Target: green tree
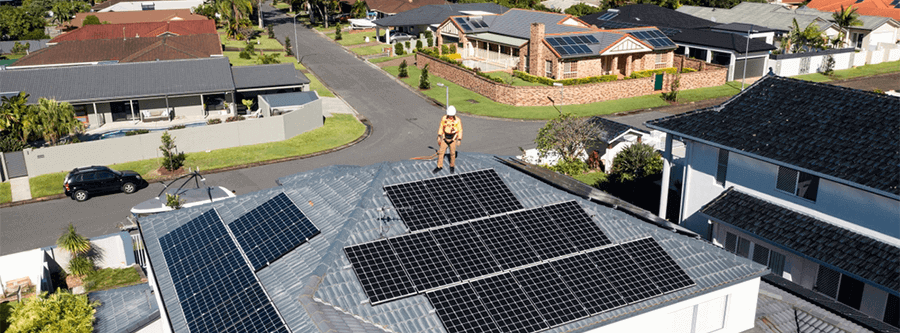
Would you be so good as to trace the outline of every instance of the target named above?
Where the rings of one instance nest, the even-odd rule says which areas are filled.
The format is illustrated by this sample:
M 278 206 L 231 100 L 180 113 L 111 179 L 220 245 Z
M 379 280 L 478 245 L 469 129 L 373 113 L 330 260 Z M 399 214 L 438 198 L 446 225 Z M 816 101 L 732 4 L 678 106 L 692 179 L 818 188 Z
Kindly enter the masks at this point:
M 54 22 L 60 25 L 65 25 L 69 23 L 75 14 L 88 11 L 92 8 L 87 2 L 79 1 L 59 1 L 52 4 L 51 11 L 53 14 L 53 22 Z
M 98 302 L 90 302 L 87 295 L 74 295 L 64 290 L 59 289 L 54 293 L 49 295 L 46 291 L 35 297 L 28 298 L 13 306 L 8 319 L 10 325 L 6 333 L 49 332 L 90 333 L 93 329 L 92 325 Z
M 419 88 L 425 90 L 430 89 L 430 84 L 428 74 L 428 64 L 426 64 L 422 69 L 420 77 Z
M 38 124 L 36 123 L 35 106 L 26 104 L 29 96 L 26 92 L 21 92 L 17 95 L 6 97 L 2 97 L 2 105 L 0 105 L 0 130 L 5 130 L 19 138 L 22 143 L 27 143 L 30 135 L 38 130 Z
M 294 55 L 293 52 L 290 38 L 289 37 L 285 37 L 285 41 L 284 46 L 286 53 L 287 56 L 292 56 Z
M 606 10 L 601 7 L 597 7 L 585 4 L 586 3 L 578 3 L 573 5 L 566 9 L 565 9 L 564 13 L 578 17 L 600 12 Z
M 158 148 L 163 152 L 163 159 L 162 163 L 164 168 L 169 171 L 174 171 L 182 167 L 186 158 L 184 152 L 177 152 L 177 148 L 175 144 L 174 138 L 169 135 L 168 131 L 165 131 L 161 138 L 162 145 Z
M 405 78 L 409 76 L 408 73 L 408 65 L 406 59 L 404 59 L 401 63 L 399 67 L 399 71 L 398 76 L 401 78 Z
M 44 30 L 46 23 L 42 15 L 49 9 L 45 10 L 30 11 L 25 9 L 25 5 L 16 7 L 7 5 L 0 5 L 0 36 L 5 36 L 6 39 L 15 40 L 41 39 L 45 37 Z
M 361 0 L 356 0 L 351 7 L 350 13 L 352 17 L 357 18 L 362 18 L 366 17 L 367 13 L 367 7 L 365 1 Z
M 239 39 L 247 38 L 250 36 L 242 36 L 240 30 L 250 25 L 248 18 L 253 9 L 253 4 L 251 0 L 217 0 L 216 4 L 217 10 L 221 17 L 221 21 L 223 21 L 225 30 L 228 38 Z
M 643 143 L 634 143 L 621 151 L 613 158 L 612 175 L 613 179 L 619 182 L 624 182 L 637 180 L 660 173 L 663 167 L 663 162 L 659 153 L 652 147 Z
M 792 53 L 799 53 L 811 51 L 817 49 L 824 49 L 827 43 L 827 39 L 814 22 L 810 22 L 805 28 L 800 28 L 798 22 L 794 18 L 791 29 L 788 34 L 788 39 L 790 47 L 788 49 Z
M 87 16 L 86 16 L 82 23 L 82 26 L 93 25 L 100 25 L 102 24 L 98 17 L 94 15 L 89 15 Z
M 40 125 L 38 128 L 44 139 L 52 145 L 55 145 L 62 138 L 71 134 L 77 133 L 83 130 L 83 124 L 76 118 L 73 106 L 67 102 L 58 102 L 53 99 L 40 98 L 38 105 L 37 119 L 38 117 Z
M 260 53 L 257 57 L 257 61 L 256 59 L 257 64 L 276 64 L 280 63 L 280 62 L 279 58 L 278 60 L 279 54 L 275 53 L 263 54 L 261 51 Z
M 535 141 L 539 153 L 542 158 L 546 157 L 551 153 L 561 158 L 562 161 L 571 161 L 577 159 L 584 153 L 586 148 L 602 134 L 604 130 L 600 122 L 591 121 L 586 118 L 580 118 L 570 113 L 562 113 L 557 117 L 550 120 L 538 132 Z
M 340 24 L 336 24 L 335 27 L 335 35 L 334 39 L 337 40 L 342 40 L 342 33 Z
M 840 10 L 836 10 L 832 15 L 832 19 L 839 27 L 841 31 L 841 34 L 851 26 L 862 26 L 863 22 L 857 18 L 859 17 L 857 9 L 852 7 L 852 6 L 844 8 L 842 4 Z M 839 38 L 841 39 L 841 44 L 843 47 L 843 38 Z
M 92 247 L 90 241 L 83 236 L 77 233 L 76 229 L 71 222 L 65 232 L 57 239 L 57 246 L 64 250 L 73 256 L 83 255 L 89 252 Z

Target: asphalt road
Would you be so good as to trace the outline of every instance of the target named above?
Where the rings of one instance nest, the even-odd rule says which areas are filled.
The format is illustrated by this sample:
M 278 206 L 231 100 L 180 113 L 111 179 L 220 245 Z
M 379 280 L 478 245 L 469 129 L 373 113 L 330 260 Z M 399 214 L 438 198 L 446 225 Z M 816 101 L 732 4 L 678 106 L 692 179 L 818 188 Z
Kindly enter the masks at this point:
M 279 39 L 289 35 L 302 63 L 319 77 L 324 84 L 346 101 L 373 125 L 373 132 L 366 140 L 341 151 L 310 158 L 214 174 L 206 175 L 207 184 L 224 186 L 235 191 L 240 195 L 276 186 L 276 178 L 331 165 L 367 165 L 385 161 L 394 161 L 432 154 L 435 134 L 443 109 L 432 104 L 396 81 L 379 69 L 361 60 L 338 45 L 322 37 L 316 32 L 297 24 L 299 40 L 295 40 L 291 19 L 265 6 L 266 23 L 276 24 L 275 31 Z M 124 221 L 131 207 L 158 194 L 163 185 L 153 184 L 132 195 L 114 194 L 95 197 L 82 203 L 64 199 L 11 207 L 0 210 L 0 255 L 52 245 L 68 223 L 73 223 L 80 233 L 90 238 L 117 232 L 116 224 Z M 544 122 L 495 120 L 462 115 L 466 138 L 459 150 L 500 155 L 514 155 L 519 153 L 518 147 L 534 148 L 533 138 Z

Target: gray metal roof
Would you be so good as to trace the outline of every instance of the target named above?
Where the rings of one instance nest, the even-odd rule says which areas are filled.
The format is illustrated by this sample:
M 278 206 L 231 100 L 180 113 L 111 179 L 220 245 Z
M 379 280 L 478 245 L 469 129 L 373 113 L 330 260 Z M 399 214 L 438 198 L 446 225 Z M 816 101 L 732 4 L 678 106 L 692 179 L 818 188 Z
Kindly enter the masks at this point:
M 887 17 L 863 15 L 859 15 L 858 19 L 862 22 L 862 26 L 849 27 L 853 29 L 873 30 L 888 22 L 892 21 L 896 24 L 897 23 L 893 18 Z M 807 7 L 801 7 L 794 10 L 786 8 L 781 8 L 777 9 L 777 12 L 794 12 L 800 14 L 811 15 L 815 15 L 825 20 L 832 21 L 833 23 L 832 12 L 820 11 L 816 9 Z
M 279 86 L 287 86 L 309 84 L 310 80 L 301 72 L 296 70 L 293 64 L 289 63 L 281 64 L 232 67 L 231 70 L 233 74 L 235 89 L 244 89 L 261 88 Z
M 318 94 L 314 91 L 306 91 L 304 92 L 298 92 L 275 94 L 258 95 L 264 100 L 273 108 L 278 107 L 301 106 L 318 99 Z
M 134 332 L 160 317 L 157 303 L 149 285 L 145 283 L 137 285 L 93 292 L 87 295 L 91 301 L 99 301 L 100 305 L 96 310 L 93 331 L 99 333 L 127 333 Z
M 816 15 L 812 15 L 799 13 L 777 11 L 782 6 L 774 4 L 743 2 L 730 9 L 715 8 L 694 6 L 683 6 L 678 8 L 677 11 L 719 23 L 744 23 L 757 25 L 779 30 L 789 31 L 791 27 L 795 18 L 802 29 L 814 21 L 821 31 L 834 24 L 820 18 Z
M 20 43 L 22 45 L 28 45 L 29 47 L 28 51 L 33 52 L 47 47 L 47 43 L 51 39 L 43 39 L 39 40 L 33 40 L 11 41 L 0 41 L 0 54 L 10 53 L 16 42 Z
M 9 69 L 0 71 L 0 92 L 24 91 L 30 94 L 29 103 L 36 103 L 40 97 L 53 98 L 59 101 L 76 102 L 84 102 L 120 99 L 233 91 L 234 85 L 229 60 L 224 57 L 100 65 L 22 69 Z
M 382 190 L 385 185 L 431 178 L 432 161 L 402 161 L 363 166 L 331 166 L 278 179 L 281 186 L 206 205 L 152 216 L 141 220 L 141 228 L 159 288 L 175 332 L 187 332 L 181 306 L 176 300 L 176 294 L 161 250 L 158 239 L 210 208 L 215 208 L 226 224 L 282 192 L 298 204 L 305 215 L 320 229 L 321 233 L 256 273 L 258 278 L 289 327 L 294 332 L 328 331 L 341 327 L 354 327 L 353 332 L 369 332 L 372 326 L 398 332 L 445 332 L 426 297 L 418 295 L 374 306 L 366 302 L 367 298 L 343 251 L 344 247 L 383 237 L 380 231 L 387 226 L 384 236 L 404 235 L 407 229 L 394 210 L 380 211 L 382 207 L 392 207 Z M 497 162 L 492 155 L 460 153 L 457 163 L 457 173 L 493 167 L 526 209 L 568 200 L 577 200 L 615 243 L 647 236 L 653 236 L 695 282 L 695 286 L 603 313 L 548 330 L 548 332 L 582 332 L 689 298 L 761 276 L 768 269 L 747 259 L 738 257 L 704 241 L 685 237 L 647 224 L 623 212 L 585 200 L 551 186 Z
M 484 16 L 484 22 L 489 25 L 489 32 L 521 38 L 530 39 L 530 28 L 532 23 L 543 23 L 545 26 L 545 35 L 562 33 L 581 32 L 593 32 L 594 28 L 570 26 L 557 24 L 568 16 L 564 14 L 515 9 L 511 9 L 502 15 L 492 16 Z
M 493 3 L 479 3 L 457 4 L 449 3 L 445 5 L 430 5 L 424 6 L 373 21 L 377 25 L 384 27 L 424 25 L 440 24 L 450 16 L 467 15 L 462 12 L 480 11 L 499 14 L 505 13 L 509 8 Z

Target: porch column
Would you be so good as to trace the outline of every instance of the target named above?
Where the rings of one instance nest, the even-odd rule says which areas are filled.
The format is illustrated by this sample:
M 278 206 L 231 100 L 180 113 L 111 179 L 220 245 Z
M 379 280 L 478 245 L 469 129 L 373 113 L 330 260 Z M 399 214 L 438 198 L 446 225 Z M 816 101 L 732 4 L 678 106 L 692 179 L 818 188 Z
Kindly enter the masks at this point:
M 201 111 L 204 116 L 204 117 L 208 117 L 208 113 L 206 109 L 203 97 L 203 94 L 200 94 L 199 96 L 201 104 Z
M 134 112 L 133 100 L 129 100 L 130 109 L 131 109 L 132 120 L 134 120 L 135 117 Z M 141 116 L 141 121 L 143 120 Z
M 97 103 L 93 102 L 92 105 L 94 111 L 95 117 L 96 117 L 99 124 L 99 126 L 101 126 L 105 124 L 105 119 L 102 119 L 97 110 L 96 104 Z
M 666 219 L 667 205 L 669 189 L 671 168 L 672 164 L 672 134 L 666 133 L 665 146 L 662 156 L 664 164 L 661 185 L 661 189 L 659 207 L 658 216 L 663 219 Z
M 442 39 L 442 35 L 440 32 L 440 30 L 438 30 L 436 38 L 436 42 L 438 53 L 439 55 L 443 55 L 442 50 L 443 41 Z
M 170 112 L 168 96 L 166 94 L 165 98 L 166 106 L 166 112 Z M 174 119 L 174 115 L 170 113 L 169 114 L 169 120 Z
M 613 56 L 612 58 L 612 62 L 610 68 L 610 72 L 613 74 L 618 75 L 619 71 L 618 64 L 618 56 Z
M 624 75 L 626 76 L 630 76 L 632 71 L 632 55 L 628 55 L 626 58 L 625 71 Z

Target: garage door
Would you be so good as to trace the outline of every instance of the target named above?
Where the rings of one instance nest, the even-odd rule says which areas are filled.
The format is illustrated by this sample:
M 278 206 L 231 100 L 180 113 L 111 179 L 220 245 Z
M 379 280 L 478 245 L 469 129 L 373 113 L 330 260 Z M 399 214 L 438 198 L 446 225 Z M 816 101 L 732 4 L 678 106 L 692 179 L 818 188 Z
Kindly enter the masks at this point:
M 742 59 L 738 59 L 735 63 L 733 76 L 732 80 L 738 80 L 742 78 L 744 74 L 744 67 L 746 62 L 747 65 L 746 77 L 759 77 L 765 74 L 766 57 L 756 57 L 758 58 Z

